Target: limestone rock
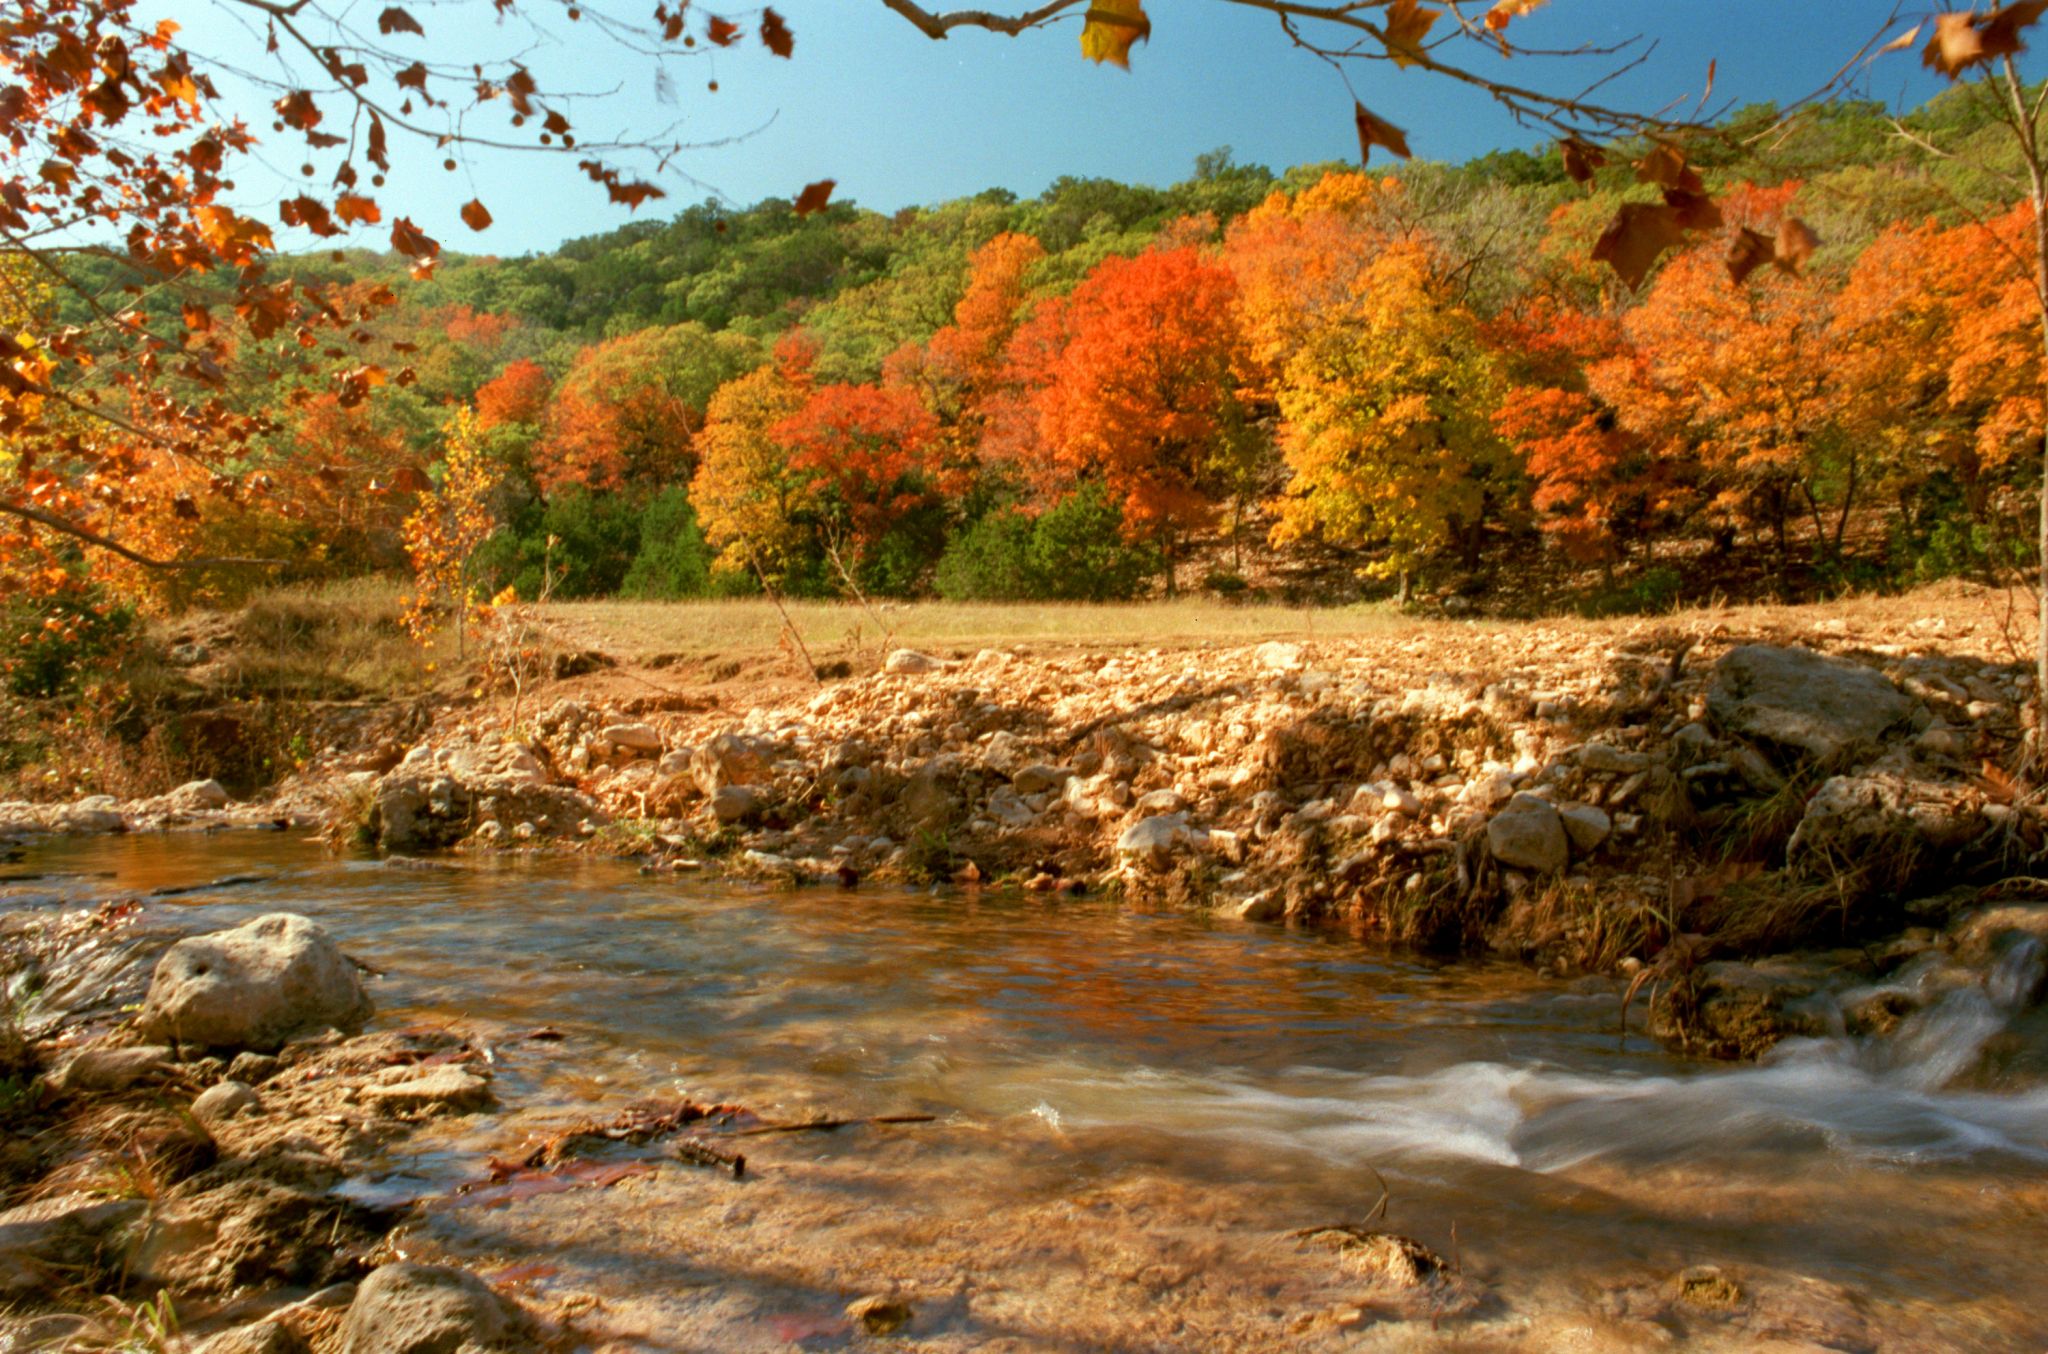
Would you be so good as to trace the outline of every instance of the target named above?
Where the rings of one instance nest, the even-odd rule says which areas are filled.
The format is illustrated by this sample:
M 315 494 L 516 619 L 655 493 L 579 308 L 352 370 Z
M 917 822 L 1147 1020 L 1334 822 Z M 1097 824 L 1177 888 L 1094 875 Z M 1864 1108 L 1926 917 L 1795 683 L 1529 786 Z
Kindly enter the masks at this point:
M 80 1052 L 51 1079 L 53 1088 L 70 1092 L 122 1092 L 141 1082 L 167 1076 L 170 1072 L 171 1049 L 160 1044 L 119 1048 L 89 1048 Z
M 1792 749 L 1816 760 L 1832 761 L 1861 746 L 1872 744 L 1911 716 L 1914 702 L 1882 674 L 1869 668 L 1828 658 L 1806 649 L 1753 644 L 1733 648 L 1717 662 L 1707 693 L 1707 711 L 1722 731 Z
M 1257 646 L 1253 652 L 1254 661 L 1259 667 L 1275 672 L 1298 672 L 1306 665 L 1302 645 L 1280 641 L 1268 641 Z
M 1042 763 L 1035 763 L 1026 766 L 1016 772 L 1012 780 L 1013 787 L 1019 795 L 1059 792 L 1074 773 L 1065 768 Z
M 363 1281 L 341 1327 L 341 1354 L 456 1354 L 460 1350 L 524 1351 L 538 1348 L 530 1319 L 476 1276 L 456 1268 L 402 1262 L 381 1267 Z
M 40 1200 L 0 1213 L 0 1301 L 12 1302 L 46 1297 L 58 1288 L 89 1279 L 94 1273 L 118 1270 L 148 1206 L 141 1200 L 105 1201 L 78 1194 Z
M 867 1334 L 873 1336 L 885 1336 L 893 1334 L 909 1323 L 915 1315 L 910 1304 L 898 1298 L 876 1295 L 858 1299 L 846 1308 L 847 1315 Z
M 298 914 L 272 913 L 234 929 L 185 939 L 170 947 L 156 967 L 139 1022 L 149 1037 L 206 1047 L 276 1049 L 295 1031 L 326 1026 L 356 1028 L 374 1009 L 354 966 L 321 927 Z
M 196 1119 L 211 1132 L 220 1124 L 260 1107 L 260 1099 L 249 1085 L 233 1080 L 223 1080 L 203 1092 L 192 1102 L 191 1111 Z
M 743 823 L 758 815 L 763 805 L 763 797 L 760 791 L 749 785 L 729 784 L 720 787 L 711 797 L 711 809 L 721 824 Z
M 922 675 L 942 670 L 952 665 L 945 660 L 910 649 L 898 649 L 890 653 L 885 660 L 884 672 L 894 675 Z
M 1174 813 L 1141 818 L 1121 832 L 1115 846 L 1116 853 L 1120 858 L 1158 868 L 1168 863 L 1175 854 L 1192 848 L 1197 842 L 1183 814 Z
M 1619 749 L 1603 742 L 1590 742 L 1578 751 L 1577 759 L 1580 767 L 1593 772 L 1633 775 L 1646 771 L 1649 766 L 1649 757 L 1644 753 Z
M 749 785 L 761 783 L 768 778 L 771 766 L 772 745 L 739 733 L 723 732 L 712 737 L 696 749 L 691 760 L 691 772 L 700 791 L 708 798 L 714 797 L 721 787 L 734 784 Z
M 1828 779 L 1812 796 L 1787 847 L 1787 864 L 1813 871 L 1859 873 L 1872 888 L 1898 887 L 1918 876 L 1938 869 L 1984 831 L 1988 822 L 1981 793 L 1966 785 L 1926 781 L 1891 772 L 1877 771 Z
M 420 1073 L 401 1077 L 386 1084 L 368 1086 L 362 1093 L 367 1101 L 385 1110 L 409 1113 L 444 1110 L 466 1112 L 487 1106 L 492 1098 L 489 1083 L 481 1076 L 459 1066 L 442 1066 Z
M 605 727 L 602 731 L 602 736 L 613 745 L 636 753 L 659 754 L 664 746 L 661 734 L 650 725 L 643 723 L 621 723 Z
M 1612 822 L 1609 815 L 1599 807 L 1580 803 L 1571 803 L 1559 806 L 1557 811 L 1575 852 L 1587 855 L 1597 850 L 1612 834 Z
M 219 1333 L 198 1347 L 197 1354 L 310 1354 L 310 1345 L 289 1327 L 279 1322 L 266 1320 Z
M 1540 873 L 1552 873 L 1563 870 L 1569 862 L 1570 847 L 1565 825 L 1557 810 L 1546 801 L 1525 793 L 1515 795 L 1487 824 L 1488 847 L 1495 859 L 1508 866 Z

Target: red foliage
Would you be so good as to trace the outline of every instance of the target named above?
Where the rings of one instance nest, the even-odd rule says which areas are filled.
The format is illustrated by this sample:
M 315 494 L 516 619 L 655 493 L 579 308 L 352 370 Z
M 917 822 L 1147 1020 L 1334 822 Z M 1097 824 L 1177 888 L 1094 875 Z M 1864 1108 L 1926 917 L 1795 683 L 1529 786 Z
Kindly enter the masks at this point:
M 812 477 L 812 490 L 828 513 L 841 513 L 858 550 L 871 549 L 905 514 L 931 499 L 926 455 L 939 431 L 938 421 L 911 392 L 898 388 L 840 384 L 815 388 L 798 413 L 773 427 L 771 437 L 789 450 L 791 469 Z
M 539 364 L 524 358 L 508 364 L 498 375 L 477 390 L 475 400 L 478 423 L 481 428 L 488 429 L 507 424 L 537 424 L 543 416 L 554 383 Z

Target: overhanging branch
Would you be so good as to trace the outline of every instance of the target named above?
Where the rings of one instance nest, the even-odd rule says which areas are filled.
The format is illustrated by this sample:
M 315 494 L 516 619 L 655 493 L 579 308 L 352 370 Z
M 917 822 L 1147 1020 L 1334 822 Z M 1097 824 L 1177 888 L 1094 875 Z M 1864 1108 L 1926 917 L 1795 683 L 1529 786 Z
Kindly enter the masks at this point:
M 0 513 L 40 525 L 88 545 L 105 550 L 140 566 L 155 570 L 178 570 L 222 566 L 249 567 L 281 567 L 286 561 L 274 559 L 231 557 L 204 557 L 161 559 L 146 555 L 109 537 L 50 512 L 27 505 L 0 500 Z

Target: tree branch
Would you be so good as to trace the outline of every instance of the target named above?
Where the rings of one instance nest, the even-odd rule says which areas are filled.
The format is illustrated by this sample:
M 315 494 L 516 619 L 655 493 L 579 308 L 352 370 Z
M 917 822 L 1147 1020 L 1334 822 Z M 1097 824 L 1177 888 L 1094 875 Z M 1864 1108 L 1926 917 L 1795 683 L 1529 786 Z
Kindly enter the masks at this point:
M 89 528 L 41 509 L 0 499 L 0 514 L 9 515 L 43 526 L 91 546 L 108 551 L 143 567 L 158 570 L 177 570 L 221 566 L 258 567 L 282 567 L 284 560 L 234 557 L 199 557 L 184 559 L 160 559 L 145 555 Z
M 909 0 L 881 0 L 885 7 L 899 14 L 930 39 L 944 40 L 954 27 L 975 27 L 1002 34 L 1015 36 L 1046 23 L 1080 4 L 1082 0 L 1054 0 L 1038 8 L 1013 17 L 979 10 L 970 10 L 936 14 Z

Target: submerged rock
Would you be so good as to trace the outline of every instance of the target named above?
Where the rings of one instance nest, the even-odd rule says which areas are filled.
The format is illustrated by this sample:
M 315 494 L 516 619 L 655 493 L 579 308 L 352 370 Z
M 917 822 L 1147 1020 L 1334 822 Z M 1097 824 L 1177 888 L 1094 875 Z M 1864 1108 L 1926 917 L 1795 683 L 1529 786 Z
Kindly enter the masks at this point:
M 1836 760 L 1858 746 L 1872 744 L 1911 716 L 1914 703 L 1881 673 L 1862 666 L 1831 659 L 1807 649 L 1751 644 L 1732 649 L 1718 661 L 1706 696 L 1707 711 L 1722 731 L 1788 748 L 1823 762 Z
M 354 1029 L 375 1009 L 354 966 L 319 925 L 298 914 L 272 913 L 234 929 L 182 940 L 170 948 L 156 968 L 139 1022 L 148 1037 L 205 1047 L 275 1050 L 297 1031 L 328 1026 Z
M 440 1110 L 465 1111 L 485 1107 L 492 1098 L 487 1079 L 463 1068 L 444 1066 L 384 1084 L 364 1088 L 364 1098 L 379 1107 L 396 1112 L 414 1112 Z
M 474 1275 L 456 1268 L 402 1262 L 381 1267 L 362 1282 L 343 1322 L 340 1346 L 342 1354 L 454 1354 L 458 1351 L 520 1351 L 538 1349 L 531 1322 L 521 1311 Z

